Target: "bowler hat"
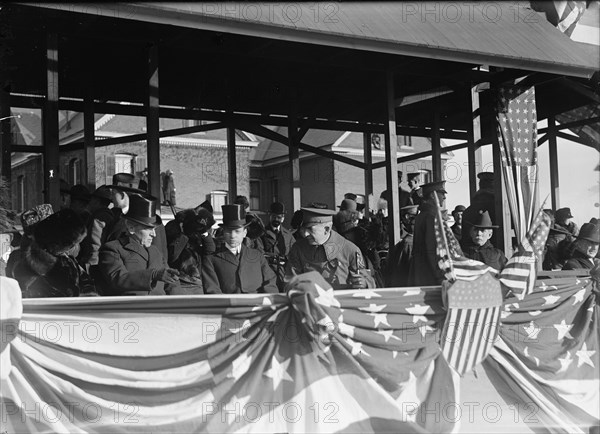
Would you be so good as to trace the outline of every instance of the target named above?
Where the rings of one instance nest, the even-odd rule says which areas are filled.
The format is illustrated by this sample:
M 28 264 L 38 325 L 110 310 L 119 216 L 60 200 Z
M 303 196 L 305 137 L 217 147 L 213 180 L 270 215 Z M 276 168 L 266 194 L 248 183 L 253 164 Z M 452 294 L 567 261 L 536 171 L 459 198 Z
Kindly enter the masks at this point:
M 274 214 L 285 214 L 285 207 L 283 203 L 279 202 L 275 202 L 270 205 L 269 213 Z
M 300 208 L 303 212 L 303 216 L 302 227 L 308 227 L 316 224 L 327 223 L 331 223 L 333 216 L 337 213 L 333 210 L 316 208 L 307 207 L 305 208 Z
M 474 220 L 470 222 L 472 226 L 476 228 L 487 229 L 496 229 L 500 227 L 496 225 L 493 225 L 488 211 L 480 210 Z
M 410 180 L 421 175 L 421 172 L 411 172 L 407 173 L 407 180 Z
M 104 185 L 103 185 L 95 189 L 94 191 L 91 195 L 92 197 L 96 197 L 103 200 L 107 200 L 110 201 L 111 199 L 111 193 L 110 186 Z
M 454 209 L 452 213 L 464 212 L 466 209 L 466 207 L 462 205 L 457 205 Z
M 590 241 L 594 243 L 600 244 L 600 227 L 592 223 L 584 223 L 581 228 L 577 237 L 576 238 L 580 239 L 584 239 Z
M 357 209 L 357 204 L 355 200 L 349 199 L 344 199 L 338 207 L 342 212 L 343 210 L 356 211 Z
M 242 195 L 237 195 L 234 201 L 234 204 L 239 204 L 243 206 L 244 210 L 250 207 L 250 205 L 247 197 Z
M 220 223 L 219 226 L 230 228 L 241 228 L 247 226 L 246 216 L 246 212 L 242 204 L 228 204 L 221 206 L 223 215 L 223 223 Z
M 438 181 L 436 182 L 432 182 L 425 184 L 423 184 L 421 188 L 422 188 L 423 195 L 424 197 L 431 193 L 431 192 L 436 191 L 444 193 L 448 193 L 445 189 L 445 181 Z
M 158 226 L 160 221 L 156 213 L 156 208 L 157 200 L 154 196 L 135 194 L 131 194 L 129 197 L 129 208 L 127 213 L 124 217 L 132 221 L 148 227 L 153 227 Z
M 112 180 L 113 184 L 108 187 L 118 190 L 129 193 L 137 193 L 142 195 L 146 195 L 145 191 L 138 188 L 133 187 L 135 180 L 135 176 L 129 173 L 118 173 L 114 174 Z
M 555 214 L 555 218 L 560 221 L 561 221 L 568 218 L 573 218 L 570 208 L 566 207 L 564 208 L 558 209 Z
M 90 201 L 89 200 L 91 199 L 91 195 L 88 189 L 88 188 L 81 184 L 73 185 L 70 189 L 70 195 L 72 200 Z
M 347 193 L 344 195 L 344 199 L 348 199 L 356 201 L 357 199 L 357 195 L 353 193 Z

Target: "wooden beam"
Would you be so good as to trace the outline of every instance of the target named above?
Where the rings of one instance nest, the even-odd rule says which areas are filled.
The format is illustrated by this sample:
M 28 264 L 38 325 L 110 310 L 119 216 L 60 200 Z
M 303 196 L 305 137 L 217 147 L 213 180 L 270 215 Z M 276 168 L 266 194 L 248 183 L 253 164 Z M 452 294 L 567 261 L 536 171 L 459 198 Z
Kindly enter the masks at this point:
M 231 126 L 227 126 L 227 151 L 228 173 L 228 181 L 229 203 L 232 204 L 237 196 L 237 178 L 236 155 L 236 140 L 235 127 Z
M 468 124 L 468 171 L 470 200 L 472 201 L 477 190 L 477 173 L 482 170 L 482 153 L 481 148 L 477 146 L 481 139 L 481 110 L 480 106 L 479 93 L 476 86 L 470 86 L 471 115 L 472 121 Z
M 442 181 L 441 156 L 441 152 L 440 127 L 440 114 L 438 110 L 434 110 L 433 116 L 434 118 L 433 123 L 434 127 L 432 131 L 431 141 L 432 143 L 432 155 L 431 159 L 432 165 L 432 176 L 434 181 Z
M 291 102 L 289 119 L 288 122 L 288 156 L 290 167 L 290 183 L 292 203 L 292 210 L 298 210 L 301 206 L 301 178 L 299 152 L 299 148 L 296 142 L 300 141 L 299 135 L 305 136 L 304 135 L 308 129 L 302 131 L 298 131 L 296 105 L 296 98 L 293 98 Z
M 267 138 L 287 146 L 288 144 L 288 138 L 281 134 L 271 130 L 263 126 L 250 123 L 239 119 L 236 123 L 241 129 L 260 136 L 264 138 Z M 344 156 L 335 154 L 326 150 L 309 145 L 302 142 L 296 142 L 299 148 L 313 153 L 319 155 L 357 167 L 364 170 L 364 163 Z
M 12 141 L 12 122 L 10 98 L 10 93 L 0 87 L 0 166 L 1 176 L 7 184 L 8 192 L 6 199 L 7 203 L 4 206 L 8 209 L 12 209 L 11 192 L 11 163 Z
M 587 119 L 583 119 L 576 121 L 560 124 L 556 126 L 555 130 L 561 130 L 570 129 L 576 127 L 589 125 L 594 124 L 600 122 L 600 116 L 595 116 L 597 117 L 592 117 Z M 548 126 L 547 128 L 542 128 L 538 129 L 538 134 L 545 133 L 549 130 Z
M 202 132 L 225 128 L 226 127 L 224 122 L 217 122 L 209 124 L 174 129 L 162 130 L 158 133 L 159 138 L 176 136 L 194 133 L 197 132 Z M 99 139 L 95 143 L 95 147 L 101 147 L 124 143 L 128 143 L 147 140 L 147 133 L 136 134 L 110 138 Z M 77 141 L 61 146 L 61 150 L 67 151 L 81 149 L 85 142 L 86 141 Z
M 94 116 L 94 106 L 92 96 L 88 96 L 85 101 L 84 122 L 84 144 L 83 163 L 85 179 L 85 182 L 90 191 L 94 191 L 96 187 L 95 153 L 94 145 L 95 141 Z
M 590 142 L 583 139 L 578 136 L 564 133 L 561 131 L 557 131 L 555 136 L 577 143 L 583 145 L 590 146 Z M 598 149 L 600 145 L 599 143 L 595 142 L 595 149 Z
M 424 151 L 419 153 L 415 153 L 408 156 L 400 157 L 397 158 L 397 163 L 410 162 L 418 159 L 432 156 L 432 150 Z M 466 142 L 458 144 L 441 148 L 441 152 L 445 153 L 465 148 L 469 145 Z M 372 169 L 378 169 L 386 166 L 386 162 L 385 161 L 380 161 L 372 164 Z
M 596 92 L 580 83 L 573 80 L 565 76 L 563 83 L 569 88 L 575 92 L 590 99 L 591 102 L 595 102 L 596 104 L 600 104 L 600 96 Z
M 549 154 L 549 159 L 551 198 L 552 209 L 556 210 L 560 208 L 560 198 L 559 191 L 560 193 L 559 184 L 560 186 L 559 177 L 557 149 L 557 139 L 556 124 L 554 115 L 550 115 L 548 118 L 548 132 Z
M 365 168 L 364 171 L 365 202 L 364 214 L 368 218 L 370 214 L 369 213 L 373 199 L 373 190 L 372 157 L 371 134 L 372 133 L 366 132 L 363 135 L 363 151 Z
M 47 82 L 45 103 L 42 116 L 43 118 L 44 159 L 44 199 L 45 203 L 50 203 L 57 211 L 60 207 L 60 183 L 59 160 L 58 104 L 59 99 L 58 52 L 58 35 L 55 33 L 48 33 L 46 41 L 46 72 Z
M 11 147 L 11 151 L 13 152 L 28 153 L 34 153 L 45 154 L 45 147 L 43 146 L 38 146 L 18 145 L 14 145 L 14 143 Z
M 148 51 L 148 96 L 146 117 L 147 143 L 148 187 L 148 192 L 160 200 L 160 193 L 161 189 L 160 180 L 160 140 L 159 131 L 160 127 L 159 122 L 159 49 L 158 45 L 152 45 Z
M 400 228 L 400 220 L 398 187 L 397 141 L 395 107 L 395 97 L 394 74 L 388 71 L 385 76 L 386 84 L 386 91 L 385 98 L 387 112 L 386 129 L 384 133 L 385 141 L 386 184 L 388 193 L 388 236 L 390 249 L 398 243 L 401 239 Z

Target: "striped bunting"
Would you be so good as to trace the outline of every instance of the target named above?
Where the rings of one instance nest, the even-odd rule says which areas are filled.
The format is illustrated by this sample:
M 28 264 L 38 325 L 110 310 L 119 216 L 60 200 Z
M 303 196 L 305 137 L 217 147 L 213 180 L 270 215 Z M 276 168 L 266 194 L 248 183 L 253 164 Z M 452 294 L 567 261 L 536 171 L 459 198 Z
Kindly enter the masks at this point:
M 448 362 L 461 376 L 483 361 L 493 346 L 498 333 L 502 301 L 502 295 L 499 281 L 487 272 L 469 281 L 459 280 L 448 289 L 448 315 L 445 322 L 442 334 L 442 351 Z

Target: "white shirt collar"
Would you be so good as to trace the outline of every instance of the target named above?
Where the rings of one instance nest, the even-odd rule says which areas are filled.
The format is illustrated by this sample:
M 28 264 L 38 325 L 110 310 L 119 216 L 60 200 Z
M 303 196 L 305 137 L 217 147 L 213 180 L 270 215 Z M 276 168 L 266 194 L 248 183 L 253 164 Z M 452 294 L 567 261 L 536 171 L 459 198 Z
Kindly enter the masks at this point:
M 234 255 L 236 255 L 240 253 L 241 251 L 241 244 L 236 247 L 230 246 L 229 244 L 225 243 L 226 248 Z

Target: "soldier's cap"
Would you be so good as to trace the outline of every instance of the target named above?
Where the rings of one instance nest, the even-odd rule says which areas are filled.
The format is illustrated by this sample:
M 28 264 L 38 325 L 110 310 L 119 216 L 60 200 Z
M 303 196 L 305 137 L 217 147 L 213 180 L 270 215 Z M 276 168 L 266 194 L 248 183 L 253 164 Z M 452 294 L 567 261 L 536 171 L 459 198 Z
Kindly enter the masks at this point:
M 418 212 L 419 205 L 409 205 L 401 208 L 400 207 L 401 215 L 407 214 L 416 215 Z
M 489 181 L 493 181 L 494 179 L 494 173 L 492 172 L 481 172 L 477 174 L 478 179 L 483 180 Z
M 415 172 L 411 172 L 407 173 L 407 180 L 410 180 L 421 175 L 421 172 L 417 172 L 419 171 Z
M 439 181 L 435 182 L 431 182 L 426 184 L 421 185 L 423 196 L 427 196 L 430 193 L 434 191 L 442 192 L 447 194 L 447 191 L 445 189 L 445 181 Z
M 303 211 L 303 216 L 302 227 L 309 227 L 317 224 L 328 223 L 332 223 L 333 217 L 336 213 L 336 211 L 327 209 L 314 208 L 310 207 L 304 207 L 300 209 Z

